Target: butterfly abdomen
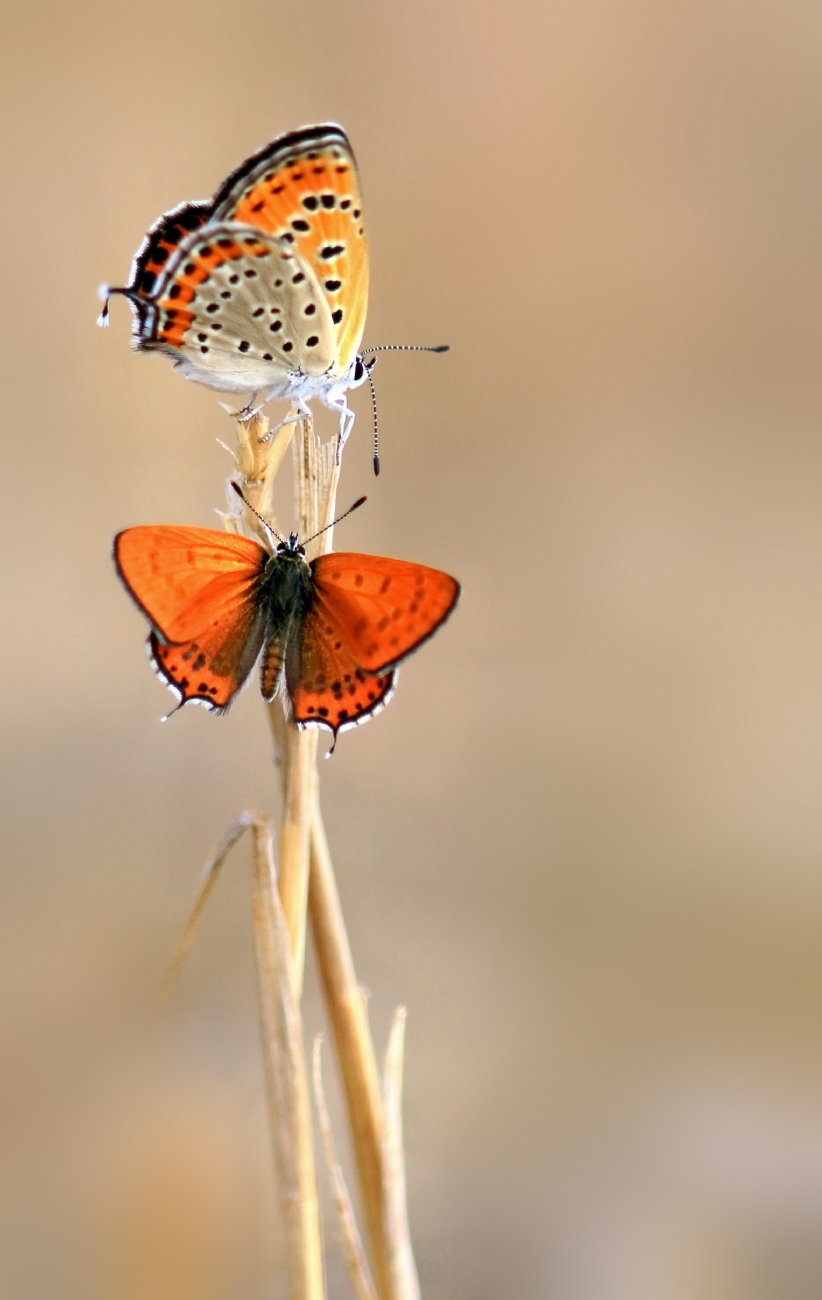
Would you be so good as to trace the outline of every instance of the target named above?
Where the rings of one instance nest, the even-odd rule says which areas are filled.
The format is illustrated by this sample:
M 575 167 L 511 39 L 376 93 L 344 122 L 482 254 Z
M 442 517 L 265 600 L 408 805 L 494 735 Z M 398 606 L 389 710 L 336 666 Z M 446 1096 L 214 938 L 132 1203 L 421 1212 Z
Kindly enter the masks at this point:
M 261 694 L 266 701 L 272 701 L 279 692 L 282 683 L 286 641 L 277 635 L 270 635 L 265 645 L 261 662 L 260 683 Z

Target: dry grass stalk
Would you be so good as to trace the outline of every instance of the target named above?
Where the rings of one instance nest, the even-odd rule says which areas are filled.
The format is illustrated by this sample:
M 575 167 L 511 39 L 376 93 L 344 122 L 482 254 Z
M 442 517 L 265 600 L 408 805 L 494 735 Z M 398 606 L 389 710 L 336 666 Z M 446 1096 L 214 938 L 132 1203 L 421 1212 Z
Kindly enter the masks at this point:
M 383 1110 L 378 1070 L 363 993 L 357 980 L 320 810 L 317 805 L 312 829 L 309 910 L 313 941 L 340 1066 L 376 1283 L 381 1300 L 393 1300 L 390 1250 L 384 1213 L 382 1148 L 383 1134 Z
M 278 1169 L 280 1198 L 285 1224 L 291 1295 L 292 1300 L 324 1300 L 325 1292 L 319 1204 L 315 1168 L 308 1082 L 304 1056 L 299 1000 L 294 987 L 290 938 L 274 872 L 272 834 L 265 818 L 253 821 L 253 911 L 259 999 L 270 1121 Z
M 205 864 L 201 876 L 199 889 L 187 921 L 177 941 L 162 984 L 159 997 L 160 1009 L 164 1007 L 186 960 L 195 936 L 198 925 L 224 862 L 234 844 L 239 840 L 251 823 L 252 814 L 242 814 L 227 830 L 215 851 Z
M 238 447 L 235 460 L 239 482 L 250 505 L 269 521 L 273 520 L 273 484 L 289 443 L 293 441 L 296 508 L 299 536 L 307 539 L 333 521 L 340 465 L 336 453 L 336 440 L 321 446 L 310 420 L 290 420 L 272 437 L 267 419 L 260 413 L 249 421 L 237 421 Z M 310 828 L 316 797 L 316 763 L 318 735 L 315 730 L 299 732 L 287 725 L 283 715 L 283 700 L 277 699 L 268 706 L 283 775 L 284 807 L 280 841 L 280 894 L 290 937 L 296 992 L 300 996 L 304 968 L 306 905 L 308 887 Z M 263 526 L 253 514 L 231 501 L 225 524 L 234 531 L 249 531 L 265 540 Z M 306 547 L 308 559 L 329 550 L 333 533 L 331 529 Z
M 271 830 L 263 814 L 246 813 L 229 829 L 206 867 L 194 907 L 177 945 L 164 986 L 166 996 L 180 969 L 224 859 L 245 829 L 251 828 L 254 841 L 254 927 L 269 1106 L 286 1228 L 292 1300 L 318 1300 L 323 1294 L 319 1217 L 306 1072 L 302 1046 L 299 1006 L 304 962 L 306 917 L 310 919 L 323 988 L 341 1069 L 376 1284 L 370 1280 L 350 1202 L 334 1151 L 316 1058 L 315 1089 L 332 1184 L 352 1281 L 361 1300 L 419 1300 L 419 1288 L 408 1229 L 401 1116 L 404 1009 L 396 1012 L 387 1054 L 383 1095 L 362 991 L 357 981 L 319 807 L 316 767 L 317 731 L 299 732 L 289 725 L 280 700 L 268 708 L 282 779 L 284 805 L 279 886 L 275 882 Z M 237 473 L 248 502 L 273 524 L 273 481 L 293 437 L 296 503 L 301 538 L 327 527 L 334 516 L 339 470 L 336 439 L 322 446 L 309 420 L 287 423 L 272 437 L 264 415 L 238 424 Z M 225 526 L 266 540 L 263 525 L 231 496 Z M 306 547 L 309 559 L 331 549 L 331 529 Z
M 280 886 L 282 903 L 288 928 L 297 996 L 301 995 L 304 966 L 306 914 L 309 872 L 310 825 L 317 792 L 316 765 L 318 736 L 315 730 L 288 736 L 289 757 L 285 769 L 284 807 L 280 843 L 280 858 L 287 869 L 281 872 Z
M 252 901 L 258 993 L 269 1118 L 278 1173 L 278 1187 L 286 1234 L 291 1300 L 325 1300 L 320 1220 L 307 1075 L 304 1056 L 299 1001 L 294 990 L 289 936 L 277 887 L 271 826 L 264 813 L 247 811 L 233 823 L 206 864 L 193 908 L 177 942 L 162 989 L 163 1001 L 167 998 L 186 959 L 203 911 L 229 852 L 246 830 L 251 830 L 253 874 Z
M 294 434 L 294 422 L 285 423 L 274 435 L 270 433 L 268 419 L 261 412 L 250 420 L 237 422 L 238 447 L 235 456 L 236 469 L 247 500 L 269 522 L 273 517 L 273 487 L 276 476 Z M 263 542 L 268 542 L 265 532 L 258 520 L 247 514 L 244 521 Z
M 408 1220 L 402 1118 L 402 1088 L 405 1026 L 407 1015 L 405 1008 L 400 1008 L 395 1012 L 385 1060 L 383 1091 L 384 1115 L 383 1144 L 383 1199 L 386 1227 L 386 1236 L 390 1251 L 391 1287 L 392 1300 L 420 1300 L 420 1291 L 411 1242 Z
M 291 938 L 295 985 L 298 996 L 301 992 L 304 966 L 311 827 L 317 799 L 316 764 L 319 734 L 316 729 L 301 732 L 289 727 L 285 731 L 284 782 L 284 807 L 280 846 L 280 892 Z M 308 560 L 331 549 L 334 529 L 328 528 L 334 518 L 340 467 L 335 439 L 322 446 L 309 419 L 298 422 L 293 445 L 296 506 L 299 536 L 307 539 L 324 529 L 328 529 L 305 546 Z M 282 701 L 274 700 L 269 711 L 282 713 Z M 282 744 L 281 727 L 278 735 Z
M 378 1300 L 365 1255 L 353 1211 L 350 1197 L 336 1152 L 323 1088 L 321 1060 L 322 1034 L 315 1037 L 313 1053 L 313 1075 L 315 1104 L 318 1116 L 329 1178 L 331 1183 L 350 1279 L 358 1300 Z

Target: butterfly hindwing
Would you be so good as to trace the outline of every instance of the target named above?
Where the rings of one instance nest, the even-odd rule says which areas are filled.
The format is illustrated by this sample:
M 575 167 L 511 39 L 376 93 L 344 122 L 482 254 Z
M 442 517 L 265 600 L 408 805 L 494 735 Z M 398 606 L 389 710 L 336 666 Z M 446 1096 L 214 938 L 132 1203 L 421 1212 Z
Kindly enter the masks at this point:
M 157 673 L 177 695 L 180 705 L 192 701 L 200 703 L 218 712 L 224 711 L 244 684 L 255 664 L 263 647 L 266 631 L 265 619 L 255 605 L 243 605 L 233 619 L 225 619 L 215 624 L 204 633 L 188 642 L 165 644 L 155 631 L 149 635 L 149 655 Z
M 324 726 L 334 733 L 357 725 L 383 708 L 393 694 L 396 672 L 390 671 L 377 675 L 366 673 L 352 657 L 346 645 L 345 631 L 332 614 L 316 599 L 304 620 L 300 635 L 289 640 L 285 663 L 286 681 L 295 723 L 300 727 Z
M 155 333 L 157 313 L 154 293 L 158 280 L 162 277 L 169 258 L 184 239 L 208 221 L 212 203 L 206 200 L 181 204 L 158 218 L 150 228 L 133 259 L 127 289 L 134 314 L 133 331 L 136 347 L 141 347 L 143 340 Z
M 158 218 L 149 229 L 142 244 L 135 254 L 128 287 L 148 295 L 153 293 L 157 277 L 161 275 L 168 258 L 184 239 L 208 221 L 211 208 L 209 200 L 181 204 Z
M 313 272 L 326 299 L 335 332 L 334 375 L 345 375 L 358 350 L 364 329 L 368 292 L 368 255 L 357 166 L 348 138 L 340 126 L 324 124 L 283 135 L 247 160 L 224 183 L 214 197 L 213 220 L 245 223 L 270 233 L 285 246 L 291 248 Z
M 241 225 L 211 224 L 181 242 L 157 282 L 154 301 L 156 314 L 151 335 L 143 339 L 141 349 L 168 351 L 192 377 L 225 390 L 227 386 L 239 390 L 287 384 L 289 371 L 322 376 L 333 362 L 335 342 L 330 310 L 314 276 L 293 253 L 284 250 L 271 236 Z
M 339 628 L 345 648 L 360 668 L 370 673 L 380 673 L 394 666 L 431 636 L 453 610 L 459 596 L 460 585 L 446 573 L 406 561 L 354 553 L 337 552 L 322 556 L 312 563 L 318 611 L 325 611 Z

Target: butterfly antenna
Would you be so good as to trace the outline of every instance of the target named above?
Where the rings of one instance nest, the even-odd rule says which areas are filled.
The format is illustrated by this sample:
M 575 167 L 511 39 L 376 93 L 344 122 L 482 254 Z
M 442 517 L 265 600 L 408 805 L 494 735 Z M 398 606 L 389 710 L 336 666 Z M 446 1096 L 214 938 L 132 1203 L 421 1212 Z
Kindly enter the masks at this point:
M 363 355 L 385 351 L 423 351 L 437 353 L 443 353 L 450 350 L 450 345 L 376 345 L 378 346 L 364 348 L 361 355 Z
M 376 391 L 371 372 L 373 367 L 368 367 L 368 379 L 371 391 L 373 418 L 374 446 L 373 459 L 373 467 L 375 476 L 379 476 L 380 470 L 380 463 L 378 439 L 378 420 Z
M 368 499 L 366 495 L 363 495 L 351 506 L 346 511 L 303 542 L 301 544 L 306 545 L 333 527 L 363 505 Z
M 98 289 L 98 296 L 103 303 L 103 308 L 97 320 L 97 325 L 104 328 L 109 325 L 109 306 L 111 296 L 118 295 L 125 297 L 137 306 L 139 310 L 144 312 L 147 306 L 145 298 L 141 297 L 137 292 L 126 288 L 115 287 L 107 284 L 101 284 Z
M 277 539 L 281 543 L 286 545 L 285 540 L 246 499 L 242 490 L 236 481 L 231 480 L 230 485 L 246 506 L 260 521 L 268 533 Z

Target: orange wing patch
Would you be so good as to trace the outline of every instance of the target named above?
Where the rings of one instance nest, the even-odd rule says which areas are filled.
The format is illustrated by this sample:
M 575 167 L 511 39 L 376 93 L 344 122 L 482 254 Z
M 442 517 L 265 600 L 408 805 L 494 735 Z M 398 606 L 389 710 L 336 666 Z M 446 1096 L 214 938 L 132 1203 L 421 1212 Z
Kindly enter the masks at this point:
M 235 621 L 240 610 L 253 599 L 258 581 L 269 558 L 268 554 L 258 543 L 237 535 L 192 527 L 145 526 L 132 528 L 118 534 L 114 541 L 114 559 L 119 574 L 134 600 L 149 619 L 163 641 L 180 643 L 190 641 L 217 624 Z
M 456 580 L 441 571 L 404 561 L 340 551 L 320 557 L 311 565 L 314 576 L 318 612 L 327 614 L 327 623 L 340 629 L 338 637 L 359 668 L 371 674 L 385 672 L 415 650 L 436 631 L 455 607 L 461 589 Z
M 345 374 L 357 353 L 364 329 L 368 294 L 368 259 L 359 180 L 353 152 L 344 131 L 332 125 L 304 129 L 281 138 L 248 160 L 229 177 L 214 198 L 213 221 L 233 221 L 261 228 L 292 248 L 312 268 L 326 296 L 336 330 L 336 361 L 333 374 Z

